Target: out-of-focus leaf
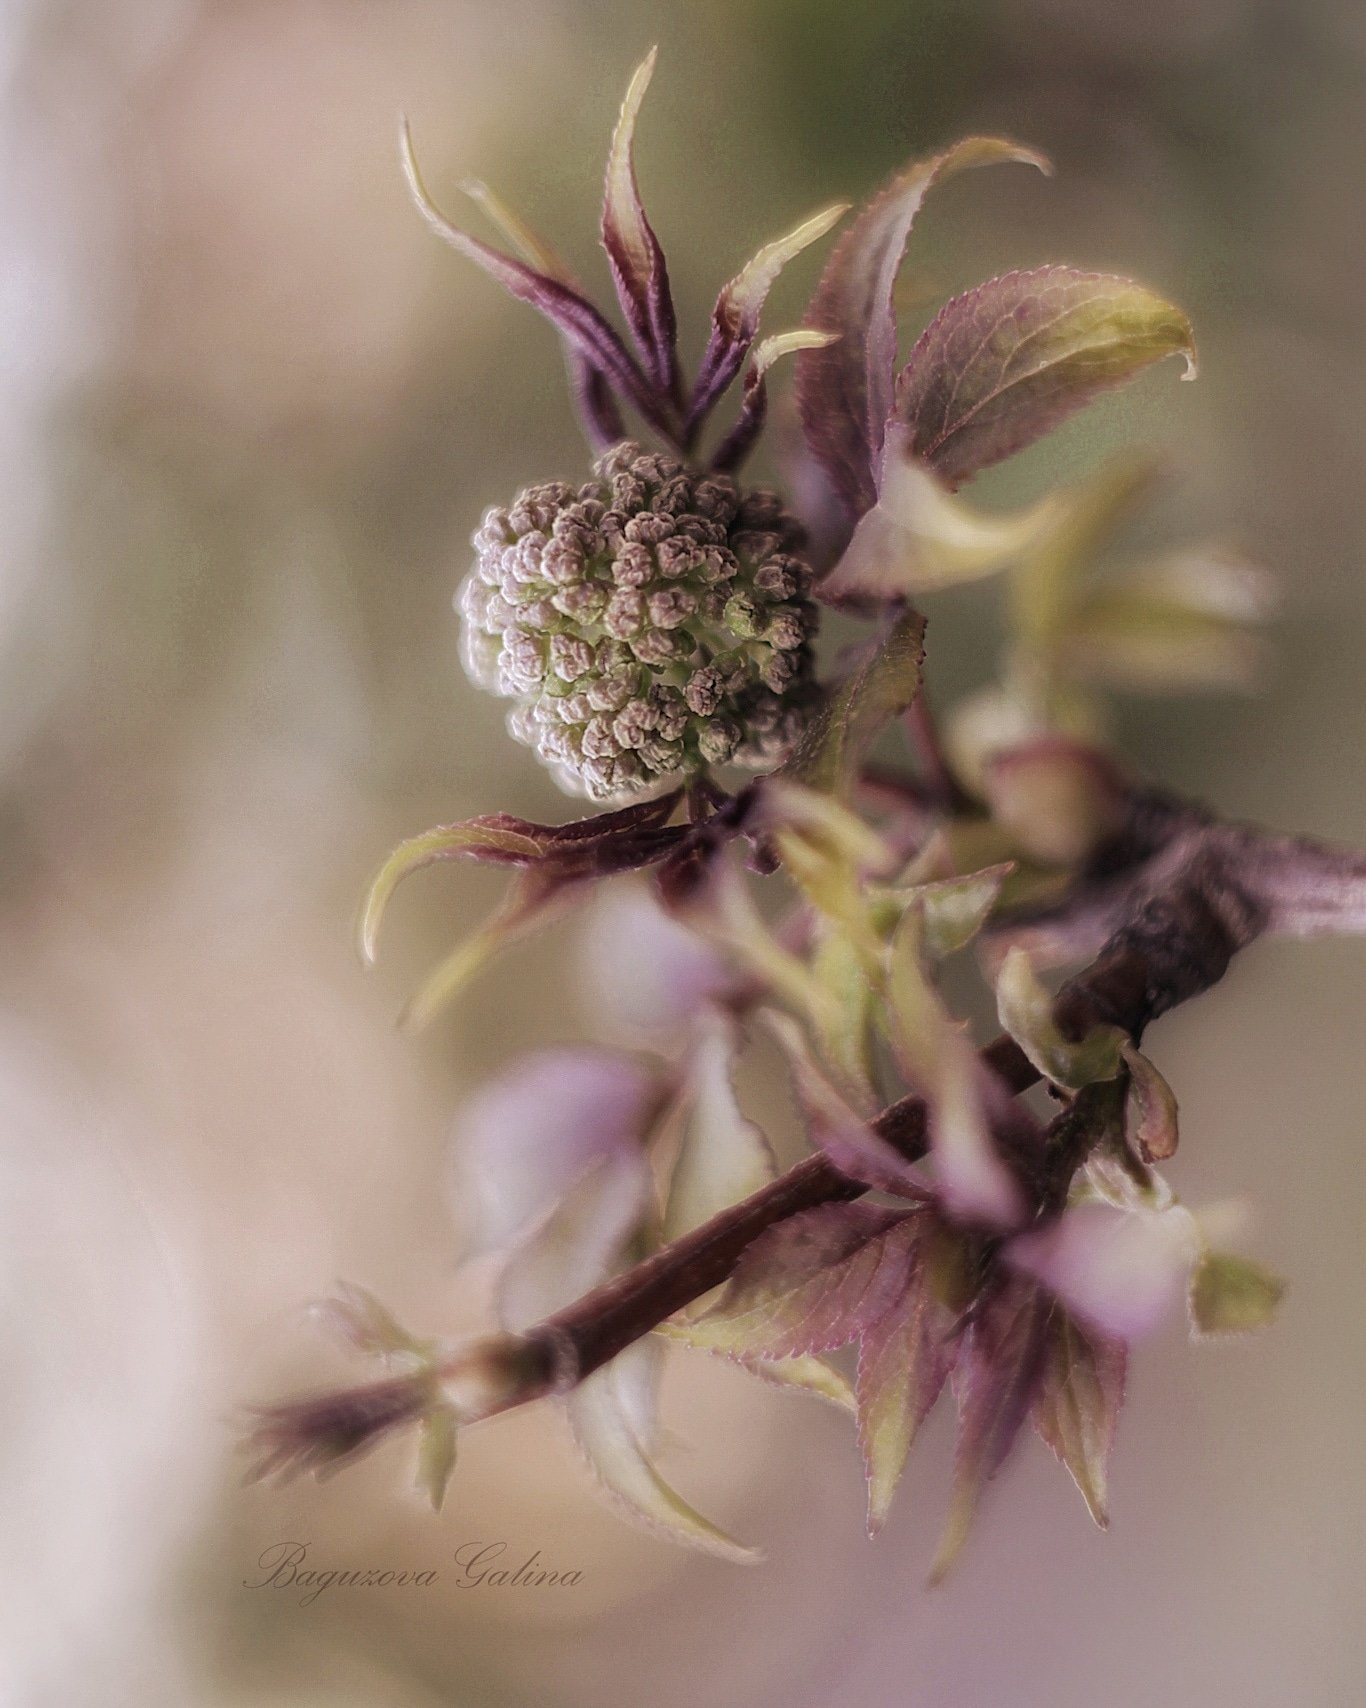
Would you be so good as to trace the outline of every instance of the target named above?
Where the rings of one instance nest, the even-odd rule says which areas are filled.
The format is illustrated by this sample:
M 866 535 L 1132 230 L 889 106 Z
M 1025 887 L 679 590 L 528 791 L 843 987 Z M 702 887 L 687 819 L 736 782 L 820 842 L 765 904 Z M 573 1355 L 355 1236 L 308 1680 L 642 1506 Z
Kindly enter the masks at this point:
M 746 373 L 740 411 L 736 421 L 711 458 L 712 467 L 719 470 L 733 471 L 740 466 L 752 447 L 766 420 L 768 407 L 766 377 L 769 368 L 782 356 L 803 350 L 821 348 L 833 342 L 835 335 L 810 329 L 799 329 L 767 338 L 758 347 Z
M 983 767 L 983 787 L 993 818 L 1008 831 L 1023 854 L 1044 865 L 1078 866 L 1122 826 L 1129 794 L 1113 763 L 1095 747 L 1057 734 L 1038 737 L 994 755 Z
M 994 573 L 1027 553 L 1055 524 L 1058 502 L 1049 496 L 1025 510 L 1003 515 L 987 515 L 953 495 L 933 469 L 912 454 L 909 429 L 895 422 L 888 428 L 878 501 L 861 518 L 841 559 L 820 584 L 820 598 L 831 605 L 862 609 L 887 600 L 910 599 Z
M 695 1510 L 666 1483 L 642 1443 L 621 1390 L 633 1358 L 654 1355 L 648 1340 L 629 1348 L 577 1386 L 566 1401 L 575 1439 L 608 1496 L 626 1515 L 663 1537 L 736 1562 L 749 1563 L 759 1558 L 757 1551 L 744 1547 Z
M 915 1434 L 940 1394 L 950 1363 L 942 1333 L 942 1316 L 921 1273 L 918 1250 L 910 1255 L 906 1286 L 901 1297 L 878 1322 L 869 1327 L 860 1339 L 856 1384 L 859 1440 L 868 1484 L 868 1530 L 871 1537 L 883 1527 Z
M 973 795 L 986 799 L 988 766 L 1000 755 L 1052 737 L 1068 737 L 1093 747 L 1102 741 L 1106 730 L 1094 697 L 1053 683 L 1046 704 L 1012 680 L 1004 685 L 992 685 L 955 705 L 945 727 L 945 743 L 957 778 Z
M 1013 862 L 1004 862 L 959 876 L 927 882 L 916 887 L 913 898 L 921 913 L 921 946 L 924 954 L 932 960 L 940 960 L 966 946 L 977 934 L 990 916 L 999 899 L 1004 882 L 1014 869 Z
M 497 250 L 457 228 L 438 209 L 425 186 L 414 153 L 406 120 L 401 130 L 401 156 L 411 195 L 425 221 L 445 242 L 483 268 L 511 294 L 538 309 L 555 326 L 562 339 L 596 369 L 659 430 L 669 432 L 667 413 L 646 377 L 605 318 L 584 296 L 561 280 Z
M 1189 1308 L 1193 1331 L 1200 1336 L 1216 1336 L 1250 1332 L 1268 1325 L 1274 1318 L 1287 1286 L 1284 1280 L 1257 1263 L 1234 1254 L 1205 1250 L 1192 1272 L 1189 1296 Z
M 582 1013 L 606 1036 L 646 1044 L 656 1051 L 674 1053 L 686 1042 L 693 1022 L 711 1001 L 724 1000 L 737 980 L 715 945 L 667 914 L 644 884 L 626 879 L 598 887 L 585 920 L 576 958 L 577 975 L 571 983 Z
M 602 241 L 608 257 L 619 301 L 647 370 L 662 398 L 677 394 L 676 321 L 664 254 L 646 215 L 636 181 L 633 152 L 635 124 L 656 63 L 657 50 L 653 48 L 631 78 L 609 151 L 602 218 Z
M 1125 1112 L 1125 1132 L 1130 1145 L 1145 1163 L 1165 1161 L 1175 1153 L 1178 1141 L 1178 1110 L 1175 1096 L 1166 1080 L 1146 1056 L 1126 1041 L 1121 1051 L 1129 1073 Z
M 593 1166 L 606 1158 L 638 1154 L 667 1087 L 659 1072 L 627 1053 L 595 1046 L 560 1047 L 523 1054 L 467 1098 L 456 1115 L 451 1170 L 451 1197 L 467 1255 L 507 1246 L 539 1219 Z
M 722 288 L 713 311 L 711 331 L 694 386 L 688 414 L 687 434 L 694 435 L 718 399 L 733 381 L 757 333 L 763 305 L 776 278 L 789 261 L 827 233 L 848 210 L 849 204 L 836 204 L 808 218 L 787 235 L 764 246 L 742 270 Z M 823 334 L 819 343 L 804 347 L 814 348 L 833 341 L 835 333 Z
M 1054 646 L 1101 554 L 1115 530 L 1152 488 L 1157 470 L 1150 458 L 1127 457 L 1114 460 L 1089 479 L 1060 498 L 1052 526 L 1025 552 L 1010 578 L 1012 631 L 1016 641 L 1035 655 L 1045 654 Z
M 1072 1476 L 1098 1527 L 1107 1528 L 1107 1462 L 1124 1393 L 1127 1353 L 1124 1343 L 1078 1325 L 1063 1309 L 1055 1309 L 1048 1318 L 1043 1373 L 1032 1412 L 1035 1429 Z
M 1007 1227 L 1017 1222 L 1025 1209 L 1019 1187 L 993 1144 L 981 1091 L 977 1054 L 965 1030 L 951 1020 L 926 972 L 923 957 L 923 920 L 915 903 L 905 913 L 891 944 L 888 980 L 889 1038 L 906 1081 L 926 1099 L 937 1183 L 945 1204 L 957 1216 Z
M 436 1404 L 425 1413 L 420 1426 L 416 1486 L 428 1499 L 434 1511 L 439 1512 L 443 1505 L 447 1488 L 456 1463 L 457 1449 L 457 1421 L 452 1408 L 444 1404 Z
M 996 278 L 948 302 L 918 341 L 896 382 L 896 416 L 909 428 L 911 453 L 931 464 L 951 487 L 1033 443 L 1101 392 L 1124 383 L 1154 361 L 1177 352 L 1186 358 L 1186 377 L 1195 377 L 1194 343 L 1188 318 L 1162 298 L 1126 279 L 1052 266 Z
M 1014 1237 L 1006 1249 L 1006 1259 L 1015 1269 L 1036 1279 L 1073 1313 L 1105 1335 L 1130 1341 L 1150 1333 L 1182 1297 L 1202 1243 L 1194 1218 L 1179 1204 L 1158 1212 L 1136 1209 L 1126 1214 L 1103 1204 L 1080 1204 L 1065 1211 L 1057 1221 Z
M 426 1357 L 431 1351 L 434 1343 L 416 1338 L 404 1330 L 387 1308 L 369 1291 L 357 1285 L 345 1282 L 338 1285 L 335 1295 L 319 1302 L 313 1309 L 313 1315 L 360 1354 L 375 1357 Z
M 707 1027 L 693 1051 L 689 1067 L 688 1105 L 683 1133 L 673 1169 L 661 1232 L 666 1241 L 674 1240 L 765 1185 L 775 1177 L 776 1165 L 772 1150 L 759 1128 L 744 1116 L 738 1104 L 732 1078 L 735 1037 L 733 1025 L 719 1017 Z
M 939 181 L 964 168 L 1015 160 L 1049 170 L 1043 157 L 1003 139 L 974 137 L 906 168 L 859 212 L 840 240 L 824 270 L 808 310 L 808 325 L 839 335 L 839 342 L 825 349 L 805 352 L 798 360 L 798 394 L 807 444 L 851 515 L 857 517 L 874 504 L 884 429 L 892 404 L 897 335 L 893 297 L 910 230 L 928 191 Z
M 704 899 L 693 904 L 692 918 L 771 995 L 805 1017 L 821 1036 L 832 1022 L 832 998 L 805 961 L 780 942 L 761 917 L 746 886 L 744 877 L 724 860 L 714 866 Z
M 1078 678 L 1116 688 L 1156 694 L 1204 689 L 1240 689 L 1253 685 L 1266 659 L 1265 642 L 1241 622 L 1117 584 L 1091 596 L 1072 618 L 1058 650 L 1066 668 Z
M 799 1028 L 788 1016 L 768 1011 L 764 1017 L 786 1057 L 810 1138 L 844 1175 L 876 1189 L 900 1196 L 925 1197 L 925 1185 L 913 1166 L 864 1121 L 816 1063 Z
M 959 1412 L 959 1428 L 950 1511 L 930 1575 L 931 1585 L 941 1581 L 955 1562 L 970 1531 L 983 1488 L 1003 1464 L 1032 1405 L 1042 1374 L 1048 1304 L 1026 1283 L 1006 1283 L 988 1300 L 966 1329 L 953 1377 Z
M 872 1108 L 876 1102 L 875 1075 L 872 1044 L 875 992 L 858 949 L 836 928 L 824 931 L 811 957 L 812 974 L 829 997 L 828 1020 L 819 1037 L 819 1047 L 839 1081 L 847 1086 L 857 1108 Z
M 1170 1187 L 1162 1176 L 1139 1160 L 1122 1134 L 1110 1134 L 1093 1149 L 1085 1164 L 1086 1187 L 1101 1201 L 1124 1212 L 1165 1210 L 1175 1202 Z
M 746 1351 L 738 1334 L 718 1336 L 714 1330 L 700 1329 L 696 1321 L 681 1317 L 659 1324 L 654 1332 L 665 1340 L 726 1358 L 775 1386 L 795 1389 L 826 1400 L 844 1410 L 853 1412 L 856 1405 L 854 1391 L 843 1374 L 824 1358 L 808 1353 L 775 1360 Z
M 1116 1027 L 1097 1027 L 1078 1043 L 1064 1037 L 1053 1018 L 1053 999 L 1039 981 L 1026 952 L 1018 947 L 1009 950 L 1001 963 L 996 989 L 999 1018 L 1002 1024 L 1041 1073 L 1054 1084 L 1074 1091 L 1097 1081 L 1114 1078 L 1120 1070 L 1123 1033 Z
M 497 1283 L 498 1318 L 507 1329 L 519 1332 L 566 1306 L 604 1280 L 611 1271 L 644 1213 L 649 1187 L 648 1170 L 643 1152 L 623 1149 L 597 1160 L 510 1254 Z
M 908 708 L 919 688 L 924 654 L 925 619 L 909 609 L 896 617 L 841 686 L 812 719 L 782 775 L 813 790 L 847 798 L 856 783 L 859 766 L 884 724 Z
M 692 1342 L 718 1352 L 778 1359 L 833 1350 L 857 1337 L 895 1302 L 904 1280 L 901 1248 L 915 1234 L 918 1211 L 854 1202 L 823 1205 L 796 1214 L 765 1232 L 745 1251 L 718 1301 L 707 1313 L 688 1324 Z

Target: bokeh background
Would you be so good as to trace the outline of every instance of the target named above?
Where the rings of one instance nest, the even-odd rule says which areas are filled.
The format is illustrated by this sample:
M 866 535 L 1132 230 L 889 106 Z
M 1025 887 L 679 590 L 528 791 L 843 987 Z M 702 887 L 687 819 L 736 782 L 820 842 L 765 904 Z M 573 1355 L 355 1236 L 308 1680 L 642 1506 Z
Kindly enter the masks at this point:
M 1120 1437 L 1110 1535 L 1095 1533 L 1065 1476 L 1035 1443 L 1001 1477 L 959 1574 L 935 1594 L 922 1586 L 947 1487 L 948 1418 L 934 1419 L 881 1540 L 864 1540 L 857 1454 L 845 1419 L 692 1356 L 669 1374 L 670 1471 L 697 1503 L 769 1553 L 750 1571 L 680 1553 L 601 1510 L 549 1406 L 470 1434 L 443 1518 L 412 1500 L 402 1444 L 322 1487 L 243 1488 L 232 1444 L 237 1407 L 341 1371 L 299 1309 L 342 1275 L 372 1287 L 414 1326 L 444 1332 L 479 1323 L 484 1301 L 457 1271 L 446 1157 L 459 1096 L 513 1047 L 591 1032 L 567 934 L 497 968 L 455 1016 L 419 1040 L 396 1035 L 392 1019 L 423 968 L 497 893 L 477 870 L 435 874 L 401 897 L 378 972 L 363 974 L 351 949 L 355 901 L 374 863 L 403 833 L 478 810 L 563 814 L 565 804 L 459 673 L 450 598 L 482 507 L 583 465 L 550 331 L 428 236 L 403 197 L 395 118 L 407 109 L 435 187 L 483 175 L 605 288 L 593 247 L 601 158 L 626 76 L 651 41 L 663 48 L 639 140 L 640 170 L 695 345 L 714 289 L 758 244 L 829 198 L 861 194 L 912 152 L 974 127 L 1012 132 L 1055 155 L 1054 183 L 1007 170 L 954 183 L 923 218 L 906 287 L 912 317 L 987 272 L 1054 259 L 1133 272 L 1191 310 L 1204 355 L 1198 387 L 1160 371 L 981 490 L 1014 497 L 1133 441 L 1168 449 L 1164 527 L 1227 534 L 1285 577 L 1276 665 L 1260 697 L 1122 707 L 1119 723 L 1136 764 L 1239 815 L 1366 841 L 1363 686 L 1363 11 L 1346 0 L 373 0 L 5 0 L 0 41 L 0 1702 L 41 1708 L 768 1705 L 1333 1707 L 1362 1699 L 1362 1129 L 1366 945 L 1262 945 L 1209 997 L 1152 1034 L 1184 1109 L 1177 1186 L 1192 1204 L 1244 1197 L 1257 1209 L 1247 1246 L 1293 1279 L 1281 1325 L 1258 1342 L 1192 1351 L 1178 1326 L 1139 1353 Z M 317 1566 L 442 1569 L 433 1587 L 298 1595 L 243 1587 L 267 1546 L 303 1540 Z M 946 699 L 985 678 L 994 639 L 989 598 L 935 605 L 936 685 Z M 585 1577 L 572 1591 L 455 1590 L 454 1547 L 493 1539 Z M 805 257 L 775 293 L 769 328 L 794 323 L 817 263 Z

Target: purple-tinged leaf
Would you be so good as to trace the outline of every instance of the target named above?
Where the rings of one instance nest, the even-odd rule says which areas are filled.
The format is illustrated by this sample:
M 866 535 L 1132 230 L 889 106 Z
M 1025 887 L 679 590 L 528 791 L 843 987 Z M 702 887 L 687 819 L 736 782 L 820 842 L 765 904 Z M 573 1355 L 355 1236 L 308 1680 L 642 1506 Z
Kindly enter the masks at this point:
M 554 1205 L 587 1171 L 606 1157 L 638 1154 L 666 1093 L 666 1081 L 641 1061 L 623 1052 L 592 1046 L 558 1047 L 524 1054 L 467 1098 L 455 1116 L 450 1197 L 462 1235 L 465 1256 L 507 1246 Z
M 724 1353 L 733 1345 L 748 1354 L 774 1359 L 833 1350 L 857 1337 L 895 1302 L 904 1284 L 903 1244 L 918 1228 L 921 1211 L 881 1207 L 859 1201 L 821 1206 L 800 1212 L 765 1232 L 746 1249 L 716 1305 L 688 1325 L 693 1342 Z
M 703 1351 L 738 1365 L 771 1385 L 810 1394 L 851 1413 L 856 1409 L 854 1390 L 844 1375 L 829 1361 L 816 1355 L 806 1354 L 777 1359 L 767 1358 L 746 1348 L 741 1337 L 733 1333 L 720 1345 L 706 1330 L 696 1331 L 696 1320 L 685 1316 L 660 1323 L 653 1332 L 665 1341 Z
M 412 196 L 428 225 L 453 248 L 475 262 L 515 296 L 539 310 L 554 325 L 564 341 L 609 381 L 614 389 L 666 436 L 671 435 L 671 422 L 652 385 L 605 318 L 580 292 L 558 279 L 497 250 L 455 227 L 438 209 L 427 191 L 414 156 L 406 120 L 401 135 L 403 165 Z
M 905 711 L 919 691 L 924 654 L 925 619 L 909 609 L 894 618 L 841 685 L 814 716 L 782 774 L 812 790 L 847 797 L 856 786 L 859 768 L 877 735 L 890 720 Z
M 1192 1272 L 1188 1302 L 1193 1333 L 1199 1338 L 1251 1332 L 1272 1322 L 1286 1288 L 1286 1281 L 1257 1263 L 1235 1254 L 1206 1250 Z
M 650 1457 L 647 1444 L 642 1441 L 630 1394 L 622 1390 L 631 1382 L 633 1361 L 654 1356 L 656 1348 L 647 1341 L 636 1343 L 576 1387 L 567 1401 L 573 1436 L 604 1490 L 618 1510 L 658 1535 L 741 1564 L 758 1559 L 757 1551 L 744 1547 L 695 1510 L 666 1483 Z
M 1124 1124 L 1126 1139 L 1136 1155 L 1145 1164 L 1168 1160 L 1175 1153 L 1178 1142 L 1178 1111 L 1176 1098 L 1169 1084 L 1148 1058 L 1131 1044 L 1124 1044 L 1121 1052 L 1128 1069 Z
M 644 211 L 637 184 L 633 156 L 635 124 L 656 63 L 657 50 L 653 48 L 631 78 L 609 151 L 602 218 L 602 241 L 608 257 L 619 301 L 661 404 L 678 400 L 675 316 L 664 253 Z
M 859 1440 L 868 1484 L 868 1532 L 871 1537 L 882 1528 L 915 1435 L 939 1395 L 950 1367 L 949 1351 L 943 1338 L 944 1316 L 924 1278 L 918 1248 L 908 1248 L 907 1280 L 902 1296 L 879 1321 L 869 1327 L 860 1340 L 856 1380 Z
M 1059 734 L 1038 735 L 994 754 L 983 763 L 983 791 L 992 816 L 1024 854 L 1043 865 L 1079 866 L 1122 827 L 1132 790 L 1111 759 L 1093 744 Z
M 1032 1277 L 1083 1320 L 1104 1334 L 1130 1342 L 1151 1333 L 1182 1297 L 1202 1242 L 1192 1216 L 1178 1204 L 1156 1212 L 1137 1208 L 1127 1213 L 1103 1203 L 1072 1206 L 1058 1220 L 1015 1237 L 1006 1248 L 1006 1260 L 1017 1270 Z
M 625 438 L 625 425 L 604 372 L 592 363 L 577 346 L 566 344 L 565 355 L 571 391 L 586 435 L 595 451 L 600 453 Z M 478 204 L 531 266 L 582 295 L 578 282 L 561 258 L 500 201 L 485 183 L 473 179 L 461 186 L 467 195 Z
M 690 443 L 711 410 L 738 373 L 757 333 L 763 305 L 776 278 L 790 260 L 827 233 L 848 209 L 849 204 L 837 204 L 807 219 L 787 235 L 765 246 L 720 292 L 713 313 L 711 334 L 694 384 L 685 433 Z M 827 334 L 821 342 L 832 342 L 835 334 Z
M 916 1168 L 861 1118 L 816 1062 L 799 1027 L 787 1016 L 769 1011 L 764 1017 L 786 1057 L 810 1139 L 846 1177 L 882 1192 L 922 1200 L 927 1197 L 927 1184 Z
M 1043 1371 L 1048 1304 L 1031 1285 L 1007 1281 L 983 1304 L 966 1329 L 953 1377 L 959 1412 L 959 1431 L 950 1512 L 930 1575 L 931 1585 L 942 1581 L 965 1543 L 984 1487 L 1004 1463 L 1035 1398 Z
M 1107 1463 L 1125 1390 L 1127 1349 L 1123 1341 L 1107 1337 L 1080 1325 L 1059 1307 L 1048 1318 L 1043 1374 L 1032 1412 L 1034 1428 L 1072 1476 L 1097 1526 L 1108 1527 Z
M 1011 142 L 990 138 L 968 138 L 943 152 L 908 167 L 863 208 L 841 238 L 823 272 L 808 311 L 808 325 L 840 336 L 838 345 L 804 353 L 798 360 L 798 391 L 804 432 L 813 455 L 826 471 L 850 515 L 857 518 L 875 502 L 884 430 L 891 409 L 897 349 L 894 290 L 909 234 L 926 194 L 940 180 L 965 168 L 1014 160 L 1050 170 L 1042 157 Z
M 1160 297 L 1126 279 L 1052 266 L 996 278 L 950 301 L 921 336 L 896 381 L 896 418 L 910 429 L 909 452 L 929 464 L 952 487 L 1031 444 L 1104 391 L 1125 383 L 1148 365 L 1172 353 L 1185 356 L 1187 379 L 1196 375 L 1194 344 L 1187 316 Z
M 737 977 L 716 947 L 666 913 L 648 887 L 629 878 L 598 888 L 577 949 L 574 991 L 583 1012 L 604 1035 L 675 1055 L 686 1044 L 695 1023 L 711 1004 L 727 1005 L 737 989 Z
M 717 448 L 711 460 L 712 468 L 732 473 L 744 461 L 763 427 L 767 414 L 766 372 L 778 358 L 791 352 L 824 347 L 834 341 L 835 335 L 810 329 L 799 329 L 787 333 L 775 335 L 762 341 L 746 373 L 740 411 L 736 422 Z

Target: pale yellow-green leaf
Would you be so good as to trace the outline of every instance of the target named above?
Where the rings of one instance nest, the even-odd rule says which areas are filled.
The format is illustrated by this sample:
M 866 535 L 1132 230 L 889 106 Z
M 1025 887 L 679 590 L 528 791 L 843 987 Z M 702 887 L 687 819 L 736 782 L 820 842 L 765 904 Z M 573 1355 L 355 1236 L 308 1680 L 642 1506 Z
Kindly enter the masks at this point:
M 1097 1081 L 1114 1078 L 1120 1069 L 1123 1034 L 1115 1027 L 1097 1027 L 1078 1043 L 1064 1038 L 1053 1017 L 1053 999 L 1037 978 L 1027 952 L 1015 946 L 1004 956 L 998 976 L 996 990 L 1000 1022 L 1041 1073 L 1054 1084 L 1074 1091 Z
M 741 1113 L 732 1079 L 735 1042 L 732 1026 L 720 1019 L 707 1026 L 693 1052 L 689 1073 L 689 1092 L 683 1132 L 673 1168 L 661 1232 L 665 1241 L 675 1240 L 773 1180 L 777 1169 L 771 1148 L 759 1128 Z
M 745 1351 L 743 1336 L 732 1322 L 676 1317 L 659 1325 L 654 1332 L 670 1342 L 726 1358 L 774 1385 L 791 1388 L 811 1394 L 850 1412 L 855 1410 L 854 1392 L 848 1380 L 829 1360 L 813 1353 L 775 1359 Z
M 450 1406 L 438 1403 L 425 1412 L 420 1426 L 416 1486 L 427 1497 L 434 1511 L 441 1511 L 450 1478 L 455 1468 L 457 1449 L 457 1426 L 455 1414 Z
M 663 1537 L 735 1562 L 750 1563 L 759 1558 L 757 1551 L 743 1546 L 688 1504 L 665 1480 L 643 1447 L 618 1387 L 622 1379 L 615 1367 L 634 1350 L 630 1349 L 579 1384 L 568 1397 L 568 1409 L 575 1438 L 606 1493 L 625 1514 Z
M 359 943 L 363 959 L 373 963 L 380 925 L 386 906 L 398 884 L 406 877 L 429 864 L 469 852 L 483 850 L 509 856 L 533 858 L 542 850 L 532 837 L 510 830 L 474 821 L 437 827 L 402 842 L 388 857 L 373 880 L 364 903 L 359 928 Z
M 1189 1304 L 1192 1326 L 1198 1336 L 1215 1336 L 1250 1332 L 1268 1325 L 1274 1318 L 1286 1288 L 1285 1281 L 1261 1265 L 1235 1254 L 1207 1250 L 1198 1261 L 1191 1277 Z

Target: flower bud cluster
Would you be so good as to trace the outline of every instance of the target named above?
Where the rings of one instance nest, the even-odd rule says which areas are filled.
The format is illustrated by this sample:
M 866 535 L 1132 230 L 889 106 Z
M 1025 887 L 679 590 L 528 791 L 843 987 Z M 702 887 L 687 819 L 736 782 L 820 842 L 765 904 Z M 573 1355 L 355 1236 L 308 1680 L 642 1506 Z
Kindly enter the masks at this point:
M 476 684 L 518 702 L 508 718 L 513 737 L 534 748 L 567 789 L 599 799 L 628 795 L 707 765 L 731 763 L 760 768 L 776 765 L 792 747 L 815 697 L 811 644 L 817 618 L 800 527 L 771 492 L 741 491 L 727 475 L 700 471 L 626 441 L 594 464 L 594 478 L 578 488 L 557 482 L 527 488 L 508 509 L 490 508 L 475 536 L 476 564 L 459 592 L 465 666 Z

